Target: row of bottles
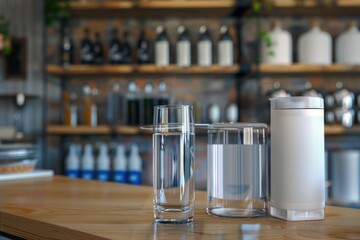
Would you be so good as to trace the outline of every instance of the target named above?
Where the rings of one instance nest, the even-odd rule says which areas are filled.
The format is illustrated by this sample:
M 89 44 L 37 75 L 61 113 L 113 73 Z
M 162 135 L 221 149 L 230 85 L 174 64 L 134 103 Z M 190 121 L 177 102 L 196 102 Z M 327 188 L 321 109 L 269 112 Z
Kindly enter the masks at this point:
M 303 64 L 328 65 L 332 63 L 333 49 L 333 41 L 331 35 L 320 28 L 319 22 L 314 21 L 311 29 L 300 36 L 297 44 L 298 62 Z M 263 62 L 271 64 L 280 64 L 287 65 L 293 63 L 292 48 L 293 50 L 293 42 L 291 34 L 287 31 L 283 29 L 280 22 L 276 21 L 273 28 L 269 33 L 269 37 L 267 41 L 262 41 L 262 56 Z M 352 65 L 356 65 L 360 64 L 360 34 L 356 22 L 352 21 L 349 25 L 348 29 L 337 37 L 335 43 L 335 59 L 336 63 Z
M 124 30 L 122 42 L 118 37 L 118 32 L 116 28 L 111 31 L 111 39 L 107 46 L 108 56 L 108 60 L 105 62 L 104 46 L 99 32 L 96 32 L 94 42 L 90 38 L 90 31 L 87 27 L 84 31 L 84 35 L 80 45 L 80 59 L 82 64 L 102 64 L 106 62 L 113 64 L 133 64 L 133 47 L 129 40 L 129 32 Z M 185 26 L 182 25 L 177 28 L 178 34 L 175 49 L 175 59 L 177 65 L 181 67 L 188 67 L 193 64 L 192 57 L 192 47 L 191 38 L 189 32 Z M 154 63 L 159 66 L 165 67 L 170 64 L 171 46 L 171 42 L 166 30 L 163 26 L 156 27 L 156 36 L 154 40 Z M 214 63 L 213 50 L 213 41 L 210 33 L 207 27 L 204 25 L 199 28 L 199 35 L 196 47 L 197 64 L 200 66 L 210 66 Z M 234 43 L 229 33 L 227 26 L 224 25 L 220 27 L 219 40 L 217 46 L 217 64 L 224 66 L 232 66 L 234 63 Z M 69 28 L 65 28 L 60 50 L 61 59 L 61 63 L 65 66 L 75 63 L 75 46 L 71 36 Z M 151 63 L 150 52 L 150 44 L 145 35 L 145 32 L 142 28 L 136 47 L 136 63 L 143 64 Z
M 324 98 L 325 108 L 325 118 L 324 120 L 326 124 L 340 124 L 346 127 L 352 127 L 356 121 L 360 124 L 360 91 L 358 94 L 344 87 L 342 82 L 336 82 L 336 90 L 334 91 L 324 93 L 317 89 L 313 88 L 310 82 L 306 82 L 304 86 L 304 90 L 295 94 L 291 94 L 288 90 L 281 88 L 279 82 L 276 82 L 272 91 L 267 94 L 269 98 L 283 97 L 296 96 L 315 96 Z M 266 117 L 269 123 L 269 116 Z
M 93 127 L 99 124 L 115 125 L 124 125 L 135 126 L 152 124 L 153 118 L 153 110 L 155 105 L 183 104 L 181 100 L 170 97 L 170 93 L 166 83 L 162 82 L 154 86 L 151 82 L 147 82 L 142 90 L 135 81 L 130 81 L 126 89 L 122 88 L 119 82 L 115 82 L 107 95 L 106 105 L 101 105 L 106 108 L 106 111 L 99 106 L 99 90 L 95 87 L 91 87 L 87 84 L 82 87 L 82 93 L 80 101 L 77 94 L 65 92 L 63 100 L 65 115 L 65 125 L 75 127 L 80 124 Z M 195 107 L 195 112 L 196 122 L 207 123 L 214 123 L 223 121 L 234 122 L 238 122 L 239 111 L 236 103 L 230 102 L 224 107 L 216 102 L 205 104 L 200 101 L 196 101 L 191 103 L 186 102 L 186 104 L 193 104 Z M 98 110 L 102 110 L 105 114 L 100 114 Z M 106 121 L 98 118 L 106 118 Z
M 85 144 L 83 152 L 81 156 L 81 148 L 77 145 L 71 143 L 66 160 L 66 175 L 72 178 L 95 179 L 103 181 L 112 181 L 120 183 L 128 183 L 136 185 L 140 185 L 142 182 L 141 174 L 142 170 L 142 162 L 137 145 L 133 144 L 130 149 L 130 154 L 128 158 L 126 156 L 125 147 L 119 143 L 116 147 L 116 152 L 113 158 L 110 157 L 107 144 L 100 144 L 98 156 L 94 156 L 93 148 L 91 144 Z

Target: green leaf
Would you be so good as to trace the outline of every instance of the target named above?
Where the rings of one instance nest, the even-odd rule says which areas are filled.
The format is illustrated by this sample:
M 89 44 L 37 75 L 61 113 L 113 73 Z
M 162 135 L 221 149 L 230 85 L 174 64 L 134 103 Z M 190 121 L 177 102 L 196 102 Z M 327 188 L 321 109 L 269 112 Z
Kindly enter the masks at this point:
M 265 38 L 266 45 L 269 47 L 272 45 L 272 39 L 269 35 L 268 33 Z
M 252 8 L 254 13 L 259 13 L 262 7 L 262 4 L 258 1 L 253 1 Z
M 7 57 L 10 56 L 11 52 L 11 49 L 8 47 L 4 47 L 2 50 L 3 56 Z
M 268 53 L 268 55 L 274 57 L 275 56 L 275 52 L 273 50 L 269 50 Z

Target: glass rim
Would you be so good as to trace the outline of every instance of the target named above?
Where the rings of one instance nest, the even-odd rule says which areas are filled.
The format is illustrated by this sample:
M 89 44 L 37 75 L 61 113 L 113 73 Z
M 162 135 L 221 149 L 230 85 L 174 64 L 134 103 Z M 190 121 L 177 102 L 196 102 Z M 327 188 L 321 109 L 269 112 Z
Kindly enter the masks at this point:
M 180 105 L 173 104 L 175 105 L 170 104 L 168 105 L 158 105 L 154 106 L 154 109 L 172 109 L 187 108 L 193 108 L 193 106 L 192 105 L 188 105 L 184 104 L 186 105 L 178 104 Z

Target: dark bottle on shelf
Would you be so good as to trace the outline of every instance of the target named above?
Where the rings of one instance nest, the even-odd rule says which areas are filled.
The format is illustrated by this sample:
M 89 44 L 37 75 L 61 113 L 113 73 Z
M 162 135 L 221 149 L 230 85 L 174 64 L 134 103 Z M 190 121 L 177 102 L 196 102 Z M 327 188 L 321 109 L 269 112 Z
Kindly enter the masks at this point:
M 98 32 L 95 33 L 94 51 L 94 63 L 96 64 L 100 64 L 104 63 L 103 52 L 103 48 L 100 33 Z
M 144 105 L 144 119 L 143 123 L 147 125 L 148 124 L 152 124 L 153 122 L 153 109 L 155 105 L 155 98 L 152 84 L 151 83 L 147 83 L 144 90 L 144 95 L 143 99 Z
M 123 47 L 121 42 L 118 37 L 118 32 L 115 28 L 111 30 L 111 38 L 108 49 L 109 60 L 111 64 L 120 64 L 123 60 Z
M 129 35 L 128 31 L 124 31 L 123 35 L 124 37 L 123 54 L 123 63 L 126 64 L 131 64 L 132 62 L 132 48 L 129 39 L 128 40 Z
M 166 31 L 163 26 L 159 25 L 156 29 L 156 33 L 157 33 L 155 40 L 155 64 L 158 66 L 167 67 L 170 63 L 170 46 L 169 39 L 167 35 Z
M 182 25 L 178 27 L 178 40 L 176 46 L 176 62 L 178 66 L 185 67 L 189 67 L 191 64 L 191 45 L 189 33 L 187 29 L 183 26 Z
M 94 60 L 94 51 L 93 44 L 90 39 L 89 37 L 90 31 L 88 28 L 85 28 L 84 32 L 84 36 L 81 42 L 80 57 L 82 63 L 85 64 L 92 64 Z
M 145 64 L 149 63 L 150 59 L 150 54 L 149 43 L 145 35 L 145 31 L 142 29 L 140 33 L 140 37 L 137 44 L 137 59 L 139 64 Z
M 74 64 L 74 52 L 75 50 L 74 43 L 71 37 L 71 32 L 69 27 L 66 27 L 64 30 L 64 35 L 61 43 L 60 52 L 61 60 L 60 58 L 61 63 L 63 66 L 67 66 L 71 64 Z
M 212 54 L 212 41 L 211 36 L 206 26 L 205 27 L 204 25 L 200 27 L 199 32 L 199 39 L 197 45 L 197 62 L 199 66 L 211 66 L 213 57 Z
M 128 86 L 127 103 L 127 113 L 128 119 L 127 120 L 128 125 L 132 126 L 136 126 L 140 124 L 140 101 L 138 93 L 138 88 L 135 82 L 131 81 Z
M 169 105 L 169 95 L 167 90 L 167 86 L 165 82 L 160 82 L 157 90 L 157 94 L 158 98 L 156 102 L 157 105 Z
M 224 25 L 222 25 L 220 29 L 220 35 L 218 45 L 218 64 L 222 66 L 232 66 L 234 62 L 234 44 L 232 39 L 228 31 L 228 27 Z

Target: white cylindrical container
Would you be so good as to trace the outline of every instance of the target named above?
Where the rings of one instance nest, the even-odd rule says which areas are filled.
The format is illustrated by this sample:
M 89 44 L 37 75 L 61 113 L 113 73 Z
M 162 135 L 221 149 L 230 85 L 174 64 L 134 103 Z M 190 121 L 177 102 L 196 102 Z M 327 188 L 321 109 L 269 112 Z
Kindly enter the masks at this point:
M 358 22 L 354 21 L 350 23 L 350 26 L 348 30 L 338 36 L 335 46 L 336 54 L 336 62 L 338 63 L 345 64 L 356 65 L 360 64 L 360 33 L 357 26 L 357 23 Z
M 291 221 L 311 220 L 324 219 L 325 194 L 325 162 L 324 155 L 325 151 L 324 144 L 324 109 L 323 99 L 318 97 L 286 97 L 271 99 L 271 204 L 270 213 L 272 216 Z
M 291 34 L 287 31 L 283 30 L 280 22 L 275 21 L 273 30 L 269 32 L 269 36 L 271 39 L 271 44 L 267 45 L 266 41 L 262 41 L 262 58 L 264 62 L 270 64 L 289 65 L 293 63 L 292 54 L 292 38 Z
M 316 21 L 310 30 L 302 35 L 300 37 L 298 41 L 298 49 L 299 63 L 303 64 L 324 65 L 328 65 L 332 63 L 332 39 L 330 34 L 320 29 L 319 25 Z

